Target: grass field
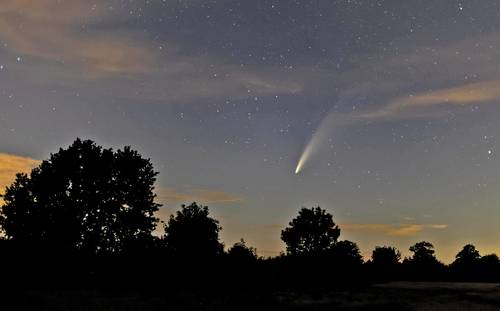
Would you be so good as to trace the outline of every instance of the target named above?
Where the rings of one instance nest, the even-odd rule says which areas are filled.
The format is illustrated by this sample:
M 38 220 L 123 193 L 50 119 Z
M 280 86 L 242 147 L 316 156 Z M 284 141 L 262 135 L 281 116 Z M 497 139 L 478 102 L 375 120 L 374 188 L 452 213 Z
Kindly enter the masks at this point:
M 0 297 L 0 310 L 127 310 L 292 310 L 500 310 L 500 284 L 482 283 L 396 282 L 376 285 L 354 291 L 290 292 L 257 293 L 252 291 L 246 292 L 228 293 L 213 291 L 209 295 L 203 292 L 168 292 L 156 291 L 152 292 L 118 291 L 16 291 L 2 291 Z

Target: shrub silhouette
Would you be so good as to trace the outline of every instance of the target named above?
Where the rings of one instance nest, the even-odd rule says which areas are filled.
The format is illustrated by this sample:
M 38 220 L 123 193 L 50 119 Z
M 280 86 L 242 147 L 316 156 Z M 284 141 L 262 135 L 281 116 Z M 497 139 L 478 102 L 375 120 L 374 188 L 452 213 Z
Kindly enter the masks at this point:
M 66 149 L 61 149 L 43 162 L 29 174 L 18 174 L 13 184 L 6 188 L 2 210 L 1 226 L 7 238 L 17 243 L 61 250 L 81 251 L 91 254 L 120 252 L 128 243 L 149 240 L 157 222 L 154 213 L 160 206 L 154 202 L 155 196 L 153 192 L 157 173 L 153 169 L 150 160 L 142 158 L 138 152 L 126 147 L 122 150 L 104 149 L 91 141 L 78 139 Z
M 219 240 L 219 233 L 221 229 L 218 220 L 210 217 L 208 207 L 199 205 L 194 202 L 187 206 L 182 204 L 181 210 L 176 212 L 176 216 L 172 215 L 165 227 L 165 235 L 164 240 L 168 254 L 176 258 L 196 260 L 203 259 L 213 259 L 223 253 L 223 245 Z
M 299 215 L 290 222 L 288 227 L 281 231 L 281 238 L 286 245 L 287 254 L 292 255 L 300 255 L 318 253 L 323 252 L 331 248 L 337 241 L 341 231 L 333 221 L 332 215 L 319 207 L 315 208 L 303 208 L 299 211 Z

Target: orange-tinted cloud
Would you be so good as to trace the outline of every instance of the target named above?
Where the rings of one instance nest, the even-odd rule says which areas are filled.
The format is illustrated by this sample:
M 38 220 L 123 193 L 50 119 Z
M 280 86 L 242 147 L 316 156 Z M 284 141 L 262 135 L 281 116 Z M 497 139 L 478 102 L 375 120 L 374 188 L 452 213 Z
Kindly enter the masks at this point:
M 3 153 L 0 153 L 0 193 L 3 193 L 6 187 L 12 183 L 15 179 L 15 175 L 18 173 L 27 173 L 31 171 L 31 169 L 38 165 L 40 161 L 27 157 L 20 156 Z
M 157 192 L 157 198 L 160 203 L 168 204 L 179 203 L 188 203 L 197 202 L 202 204 L 215 203 L 231 203 L 240 202 L 243 200 L 240 196 L 222 191 L 209 189 L 195 188 L 187 187 L 183 187 L 183 189 L 171 188 L 160 188 Z
M 154 51 L 146 47 L 138 40 L 111 32 L 95 34 L 85 30 L 85 24 L 108 16 L 110 9 L 104 3 L 75 0 L 62 1 L 56 0 L 3 0 L 0 9 L 0 38 L 11 52 L 54 61 L 93 75 L 100 74 L 145 72 L 153 67 L 156 56 Z
M 429 107 L 436 105 L 463 105 L 474 104 L 496 100 L 500 100 L 500 80 L 493 80 L 462 85 L 457 87 L 443 89 L 416 94 L 398 98 L 392 101 L 387 105 L 379 110 L 361 115 L 361 117 L 368 118 L 380 118 L 394 116 L 404 112 L 404 110 Z
M 449 226 L 445 224 L 432 224 L 428 225 L 420 224 L 403 224 L 399 225 L 381 224 L 342 224 L 339 228 L 351 231 L 367 231 L 379 233 L 386 235 L 392 236 L 403 237 L 408 237 L 415 236 L 422 232 L 423 230 L 428 228 L 433 229 L 445 229 Z
M 56 72 L 71 80 L 91 82 L 96 78 L 105 79 L 106 83 L 101 86 L 107 90 L 112 89 L 124 97 L 140 98 L 152 101 L 165 102 L 217 97 L 245 98 L 267 94 L 292 94 L 302 91 L 304 87 L 301 76 L 293 75 L 281 67 L 241 66 L 217 55 L 181 53 L 182 49 L 176 42 L 166 42 L 160 46 L 144 37 L 144 33 L 131 28 L 89 27 L 91 25 L 110 24 L 117 20 L 132 18 L 120 13 L 120 8 L 114 8 L 104 1 L 91 2 L 86 0 L 3 0 L 0 6 L 0 39 L 5 49 L 15 56 L 29 57 L 53 64 Z M 189 7 L 200 5 L 204 2 L 188 0 L 177 3 Z M 38 78 L 35 83 L 39 84 L 50 83 Z M 217 68 L 217 74 L 208 74 Z

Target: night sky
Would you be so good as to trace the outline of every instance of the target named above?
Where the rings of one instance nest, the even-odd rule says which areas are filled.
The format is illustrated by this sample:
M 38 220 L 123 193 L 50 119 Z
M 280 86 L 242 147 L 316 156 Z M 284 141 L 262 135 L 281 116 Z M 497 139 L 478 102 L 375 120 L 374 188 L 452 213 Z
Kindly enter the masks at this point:
M 0 7 L 0 187 L 12 181 L 15 172 L 28 170 L 60 147 L 67 147 L 76 137 L 92 139 L 104 146 L 118 148 L 129 145 L 151 160 L 160 173 L 157 184 L 158 201 L 164 204 L 159 214 L 164 219 L 182 204 L 194 201 L 208 205 L 213 215 L 222 222 L 222 239 L 228 246 L 242 237 L 263 256 L 276 255 L 284 249 L 279 233 L 301 207 L 321 206 L 331 212 L 342 230 L 341 238 L 356 241 L 366 257 L 376 245 L 393 245 L 407 254 L 408 246 L 425 239 L 435 244 L 438 258 L 448 263 L 465 243 L 474 243 L 482 254 L 500 251 L 500 163 L 495 151 L 500 150 L 500 3 L 496 0 L 470 1 L 442 0 L 344 1 L 170 0 L 2 0 Z

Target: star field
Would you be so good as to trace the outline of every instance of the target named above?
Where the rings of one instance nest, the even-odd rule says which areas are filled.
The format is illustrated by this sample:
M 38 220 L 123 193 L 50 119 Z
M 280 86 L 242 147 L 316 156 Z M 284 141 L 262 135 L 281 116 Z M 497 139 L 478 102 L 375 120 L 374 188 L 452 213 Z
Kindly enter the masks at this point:
M 39 161 L 77 137 L 93 139 L 104 145 L 114 147 L 130 145 L 152 160 L 160 174 L 156 192 L 163 206 L 161 216 L 166 217 L 186 201 L 195 200 L 208 205 L 223 226 L 222 236 L 228 246 L 243 237 L 264 256 L 278 254 L 283 248 L 278 233 L 301 206 L 319 205 L 331 211 L 342 230 L 342 237 L 357 241 L 366 255 L 377 245 L 390 244 L 403 250 L 424 238 L 435 244 L 439 258 L 450 262 L 459 246 L 472 241 L 483 252 L 499 252 L 498 235 L 500 171 L 498 159 L 500 122 L 500 7 L 498 1 L 354 1 L 260 1 L 136 0 L 72 1 L 45 0 L 29 1 L 5 0 L 0 9 L 0 153 Z M 314 147 L 302 169 L 295 175 L 297 164 L 312 140 Z

